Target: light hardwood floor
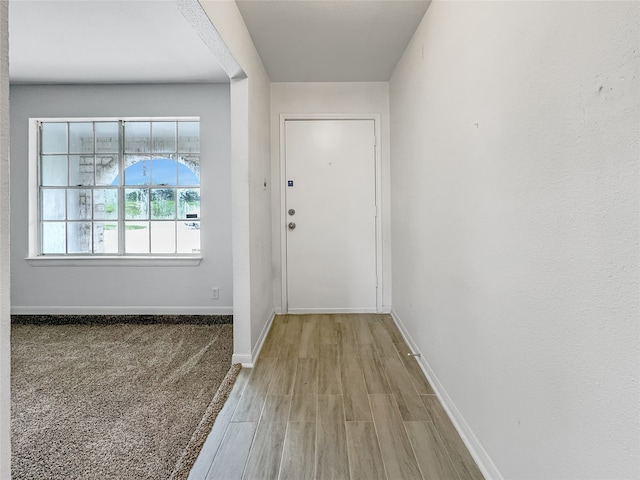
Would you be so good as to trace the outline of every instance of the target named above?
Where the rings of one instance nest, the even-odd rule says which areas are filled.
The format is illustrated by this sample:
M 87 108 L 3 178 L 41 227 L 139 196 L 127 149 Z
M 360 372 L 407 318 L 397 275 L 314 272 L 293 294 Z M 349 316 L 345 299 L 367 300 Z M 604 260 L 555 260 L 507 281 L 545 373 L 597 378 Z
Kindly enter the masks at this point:
M 276 317 L 254 369 L 243 369 L 189 476 L 191 480 L 276 479 L 302 480 L 306 479 L 397 480 L 408 479 L 479 480 L 483 477 L 422 373 L 415 359 L 407 356 L 408 349 L 390 315 L 282 315 Z

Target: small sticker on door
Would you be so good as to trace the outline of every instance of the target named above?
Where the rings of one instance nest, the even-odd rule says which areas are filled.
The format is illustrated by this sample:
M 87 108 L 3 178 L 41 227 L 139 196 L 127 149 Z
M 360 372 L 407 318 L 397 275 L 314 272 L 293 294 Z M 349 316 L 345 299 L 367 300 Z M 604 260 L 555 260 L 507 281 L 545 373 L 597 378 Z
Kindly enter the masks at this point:
M 294 185 L 294 184 L 293 180 L 288 180 L 288 187 L 293 187 Z

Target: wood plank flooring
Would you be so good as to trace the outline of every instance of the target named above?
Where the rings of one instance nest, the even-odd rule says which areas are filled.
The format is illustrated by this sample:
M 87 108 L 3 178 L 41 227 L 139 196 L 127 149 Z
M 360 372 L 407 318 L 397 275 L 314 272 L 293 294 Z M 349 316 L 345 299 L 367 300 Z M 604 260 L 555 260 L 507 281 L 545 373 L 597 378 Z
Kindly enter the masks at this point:
M 407 356 L 408 349 L 390 315 L 356 315 L 337 314 L 333 315 L 277 315 L 254 369 L 243 369 L 189 476 L 191 480 L 279 480 L 330 479 L 357 480 L 484 480 L 482 476 L 414 358 Z

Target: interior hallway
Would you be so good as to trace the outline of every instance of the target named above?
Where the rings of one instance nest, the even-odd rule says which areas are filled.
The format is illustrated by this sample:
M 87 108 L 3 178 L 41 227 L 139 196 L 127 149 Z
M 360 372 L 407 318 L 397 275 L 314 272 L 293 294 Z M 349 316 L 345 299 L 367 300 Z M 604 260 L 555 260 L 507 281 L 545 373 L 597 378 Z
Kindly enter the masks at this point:
M 202 450 L 189 478 L 194 480 L 279 479 L 301 480 L 317 478 L 376 480 L 427 479 L 462 480 L 483 478 L 416 362 L 408 353 L 408 349 L 390 315 L 284 315 L 276 316 L 255 368 L 242 371 Z

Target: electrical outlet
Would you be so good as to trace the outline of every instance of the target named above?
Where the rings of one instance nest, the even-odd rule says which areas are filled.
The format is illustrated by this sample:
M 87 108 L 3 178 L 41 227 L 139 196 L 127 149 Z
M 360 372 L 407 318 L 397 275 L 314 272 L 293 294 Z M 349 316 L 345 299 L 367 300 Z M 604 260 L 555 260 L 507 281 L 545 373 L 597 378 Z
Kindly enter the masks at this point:
M 211 292 L 211 299 L 216 300 L 220 299 L 219 298 L 219 288 L 217 287 L 212 287 Z

